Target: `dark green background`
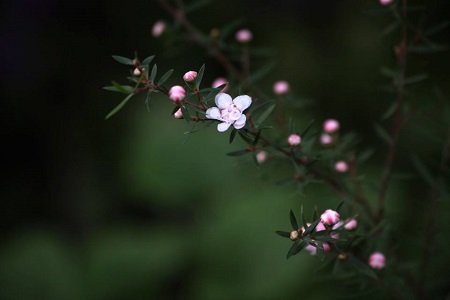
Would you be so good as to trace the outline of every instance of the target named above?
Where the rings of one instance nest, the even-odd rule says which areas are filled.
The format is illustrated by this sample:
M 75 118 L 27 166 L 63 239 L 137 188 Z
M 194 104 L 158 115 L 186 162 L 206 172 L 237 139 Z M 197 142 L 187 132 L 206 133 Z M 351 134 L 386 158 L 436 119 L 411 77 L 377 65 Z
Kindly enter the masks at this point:
M 2 150 L 0 277 L 0 299 L 281 299 L 290 296 L 319 298 L 335 291 L 325 287 L 313 270 L 320 262 L 304 253 L 286 262 L 285 255 L 290 243 L 273 234 L 276 229 L 289 229 L 288 213 L 291 208 L 298 211 L 302 203 L 309 212 L 316 204 L 319 210 L 335 206 L 339 201 L 328 189 L 315 186 L 305 198 L 296 194 L 293 186 L 277 186 L 272 183 L 283 178 L 271 176 L 272 164 L 265 165 L 259 170 L 249 161 L 225 156 L 227 152 L 239 150 L 240 144 L 228 145 L 228 136 L 210 128 L 196 134 L 184 145 L 187 123 L 171 118 L 171 102 L 162 96 L 154 98 L 148 113 L 142 97 L 134 98 L 118 115 L 107 121 L 103 118 L 120 100 L 120 95 L 102 90 L 112 79 L 126 84 L 128 68 L 111 60 L 112 54 L 132 57 L 135 50 L 143 57 L 156 53 L 160 71 L 176 68 L 170 84 L 180 84 L 183 72 L 197 69 L 206 61 L 207 67 L 204 82 L 209 85 L 215 77 L 224 75 L 223 70 L 195 46 L 177 47 L 177 56 L 171 56 L 158 39 L 151 37 L 151 27 L 159 19 L 170 20 L 152 1 L 98 1 L 16 0 L 1 4 Z M 281 79 L 289 80 L 294 94 L 315 100 L 316 105 L 307 109 L 294 109 L 289 113 L 302 127 L 314 118 L 320 121 L 331 116 L 340 120 L 343 132 L 357 131 L 363 144 L 378 148 L 373 164 L 363 171 L 376 181 L 380 173 L 379 163 L 383 156 L 383 145 L 373 132 L 372 125 L 387 108 L 394 97 L 378 89 L 390 82 L 378 72 L 382 65 L 393 66 L 392 49 L 399 37 L 395 34 L 380 39 L 380 33 L 389 22 L 389 17 L 370 17 L 362 11 L 378 6 L 377 1 L 274 1 L 229 1 L 215 2 L 204 10 L 193 15 L 194 22 L 206 30 L 223 25 L 234 19 L 243 18 L 243 25 L 254 32 L 254 46 L 272 47 L 276 53 L 277 65 L 272 74 L 261 83 L 263 91 L 270 95 L 272 82 Z M 426 206 L 426 188 L 422 183 L 395 183 L 387 201 L 390 212 L 399 216 L 399 228 L 416 228 L 422 242 L 420 211 Z M 426 156 L 428 163 L 436 162 L 442 143 L 427 140 L 424 135 L 442 135 L 443 127 L 432 122 L 433 116 L 427 116 L 407 127 L 401 141 L 399 170 L 410 170 L 408 156 L 412 149 Z M 430 86 L 437 83 L 448 94 L 450 58 L 447 52 L 418 59 L 409 69 L 412 73 L 427 72 L 431 78 L 416 90 L 415 104 L 433 108 Z M 435 24 L 446 20 L 445 0 L 415 2 L 428 5 L 430 13 L 425 24 Z M 406 239 L 397 241 L 412 258 L 416 252 Z M 449 42 L 447 31 L 435 37 L 440 42 Z M 448 218 L 448 204 L 443 204 L 443 212 L 441 218 Z

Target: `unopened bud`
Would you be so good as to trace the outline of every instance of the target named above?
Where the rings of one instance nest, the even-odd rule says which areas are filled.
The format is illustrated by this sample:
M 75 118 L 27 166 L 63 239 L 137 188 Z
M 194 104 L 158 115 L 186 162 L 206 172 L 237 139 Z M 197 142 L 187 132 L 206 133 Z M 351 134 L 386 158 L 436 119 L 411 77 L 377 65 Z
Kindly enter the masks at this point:
M 320 144 L 325 146 L 329 145 L 333 143 L 333 139 L 329 134 L 325 133 L 323 133 L 322 135 L 321 133 L 320 140 Z
M 343 173 L 347 172 L 349 167 L 347 162 L 343 161 L 339 161 L 337 162 L 336 162 L 334 167 L 337 172 Z
M 392 0 L 379 0 L 380 4 L 383 5 L 388 5 L 392 3 L 394 1 Z
M 337 120 L 333 119 L 327 119 L 323 124 L 323 130 L 327 133 L 334 133 L 339 130 L 340 126 L 339 122 Z
M 293 241 L 297 240 L 299 237 L 299 232 L 295 230 L 293 231 L 291 231 L 290 235 L 290 239 Z
M 166 26 L 165 22 L 161 21 L 157 21 L 154 25 L 152 29 L 152 35 L 155 37 L 159 37 L 164 31 L 166 27 Z
M 251 31 L 247 29 L 240 29 L 236 34 L 236 40 L 241 43 L 246 43 L 252 40 L 253 36 Z
M 141 75 L 141 70 L 139 68 L 135 68 L 133 72 L 134 75 L 137 76 Z
M 344 226 L 345 229 L 348 230 L 353 230 L 357 227 L 357 223 L 356 219 L 351 219 L 351 220 L 347 222 Z
M 228 86 L 230 86 L 226 83 L 228 83 L 227 79 L 220 77 L 219 77 L 212 83 L 212 87 L 215 88 L 216 88 L 224 84 L 226 84 L 220 92 L 226 92 L 228 90 Z
M 273 92 L 278 95 L 282 95 L 288 93 L 289 91 L 289 83 L 286 81 L 278 81 L 274 83 L 273 88 Z
M 256 154 L 256 159 L 259 164 L 261 164 L 265 162 L 267 158 L 267 152 L 263 151 L 261 151 Z
M 169 98 L 175 102 L 178 102 L 184 99 L 186 92 L 183 87 L 179 86 L 173 86 L 169 91 L 168 96 L 169 94 Z
M 325 225 L 331 226 L 334 225 L 339 222 L 340 218 L 340 217 L 339 213 L 330 209 L 327 209 L 321 216 L 321 222 Z
M 381 269 L 385 267 L 386 261 L 385 256 L 380 252 L 374 252 L 369 258 L 368 262 L 371 267 L 375 269 Z
M 191 82 L 195 80 L 197 76 L 197 72 L 193 71 L 189 71 L 185 73 L 183 77 L 184 81 L 189 82 Z
M 180 109 L 179 109 L 174 113 L 174 117 L 177 119 L 181 119 L 183 116 L 182 110 Z
M 288 142 L 290 146 L 296 146 L 300 144 L 301 142 L 301 137 L 299 135 L 295 134 L 291 134 L 288 138 Z
M 339 253 L 337 257 L 339 260 L 346 260 L 348 257 L 349 256 L 345 253 Z

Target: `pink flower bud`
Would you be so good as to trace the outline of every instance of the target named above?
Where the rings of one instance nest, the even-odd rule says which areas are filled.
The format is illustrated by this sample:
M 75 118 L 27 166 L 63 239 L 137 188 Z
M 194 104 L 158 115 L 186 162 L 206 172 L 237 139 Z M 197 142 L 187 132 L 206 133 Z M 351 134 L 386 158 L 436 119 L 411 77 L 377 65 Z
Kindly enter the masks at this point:
M 381 0 L 379 1 L 381 5 L 388 5 L 392 3 L 394 1 L 392 0 Z
M 183 87 L 179 86 L 173 86 L 169 91 L 168 96 L 169 94 L 169 98 L 175 102 L 178 102 L 184 99 L 186 92 Z
M 339 213 L 330 209 L 327 209 L 321 216 L 321 222 L 325 225 L 331 226 L 339 222 L 340 218 L 340 217 Z
M 259 164 L 260 164 L 264 163 L 267 159 L 267 152 L 263 151 L 261 151 L 256 154 L 256 159 Z
M 317 253 L 317 248 L 314 246 L 309 244 L 304 248 L 309 252 L 310 252 L 311 255 L 316 255 Z M 328 243 L 323 243 L 322 245 L 325 252 L 329 252 L 330 251 L 330 247 Z
M 252 32 L 247 29 L 240 29 L 236 34 L 236 40 L 241 43 L 246 43 L 252 40 L 253 34 L 252 36 Z
M 347 163 L 344 161 L 339 161 L 337 162 L 336 162 L 334 167 L 337 172 L 343 173 L 347 172 L 349 167 Z
M 152 29 L 152 35 L 155 37 L 159 37 L 164 31 L 166 27 L 166 26 L 165 22 L 161 21 L 157 21 L 154 25 Z
M 385 267 L 386 261 L 385 257 L 382 253 L 378 252 L 374 252 L 369 258 L 368 262 L 371 267 L 375 269 L 381 269 Z
M 301 142 L 301 137 L 299 135 L 295 134 L 291 134 L 288 138 L 288 142 L 290 146 L 296 146 L 300 144 Z
M 230 86 L 226 83 L 228 83 L 227 79 L 220 77 L 219 77 L 212 83 L 212 87 L 215 88 L 216 88 L 224 84 L 226 84 L 220 92 L 226 92 L 228 90 L 228 86 Z
M 297 240 L 299 236 L 299 232 L 295 230 L 293 231 L 291 231 L 290 235 L 290 239 L 293 241 Z
M 135 68 L 133 72 L 134 75 L 137 76 L 141 75 L 141 72 L 139 68 Z
M 323 124 L 323 130 L 327 133 L 334 133 L 339 130 L 340 126 L 339 122 L 337 120 L 333 119 L 327 119 Z
M 333 140 L 333 139 L 329 134 L 325 133 L 323 133 L 322 135 L 321 133 L 320 139 L 320 143 L 325 146 L 328 145 L 332 144 Z
M 174 113 L 174 117 L 178 119 L 181 119 L 183 116 L 182 110 L 180 109 L 179 109 Z
M 273 88 L 273 92 L 278 95 L 282 95 L 287 93 L 288 91 L 289 93 L 289 83 L 285 81 L 278 81 L 274 83 Z
M 351 220 L 347 222 L 344 226 L 345 229 L 348 230 L 353 230 L 357 227 L 357 223 L 356 219 L 351 219 Z
M 184 81 L 189 82 L 191 82 L 195 80 L 197 76 L 197 72 L 193 71 L 188 71 L 190 72 L 186 72 L 183 77 Z

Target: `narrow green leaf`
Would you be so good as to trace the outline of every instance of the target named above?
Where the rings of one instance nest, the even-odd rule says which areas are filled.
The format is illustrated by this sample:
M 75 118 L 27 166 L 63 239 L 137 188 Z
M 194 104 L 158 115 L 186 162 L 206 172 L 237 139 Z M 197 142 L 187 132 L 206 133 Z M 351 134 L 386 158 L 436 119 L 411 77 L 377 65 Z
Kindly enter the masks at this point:
M 222 27 L 220 31 L 220 40 L 222 41 L 229 37 L 230 35 L 231 34 L 240 27 L 243 22 L 242 18 L 237 20 L 234 20 Z
M 446 28 L 450 26 L 450 21 L 446 21 L 444 22 L 439 24 L 426 30 L 425 31 L 425 35 L 428 36 L 429 36 L 442 31 L 446 29 Z
M 229 139 L 229 143 L 231 144 L 233 142 L 236 135 L 237 129 L 233 128 L 233 130 L 231 132 Z
M 310 234 L 314 230 L 321 220 L 320 218 L 316 220 L 313 223 L 305 229 L 304 236 L 306 236 Z
M 257 120 L 257 127 L 259 127 L 264 121 L 272 112 L 276 106 L 276 104 L 272 104 L 265 110 Z
M 397 102 L 393 102 L 382 116 L 381 119 L 384 120 L 388 119 L 396 110 L 398 105 Z
M 358 259 L 352 256 L 350 256 L 349 259 L 349 261 L 358 273 L 365 275 L 373 279 L 377 279 L 377 276 L 371 268 L 366 264 L 362 262 Z
M 266 64 L 259 69 L 254 72 L 253 73 L 249 78 L 252 83 L 254 83 L 261 79 L 265 76 L 271 72 L 275 65 L 275 63 L 274 62 L 270 62 Z
M 418 172 L 422 177 L 430 186 L 434 185 L 434 181 L 433 177 L 428 169 L 422 161 L 418 156 L 414 154 L 415 155 L 411 155 L 411 160 L 414 166 Z
M 372 148 L 369 148 L 365 150 L 358 154 L 356 161 L 359 164 L 366 162 L 375 152 L 376 151 Z
M 153 60 L 155 56 L 156 55 L 151 55 L 153 56 L 150 56 L 145 59 L 144 60 L 142 63 L 142 65 L 146 65 L 148 66 Z
M 377 134 L 385 143 L 389 145 L 391 142 L 391 138 L 389 134 L 388 134 L 384 128 L 377 124 L 374 124 L 374 128 Z
M 188 123 L 190 122 L 191 118 L 191 117 L 188 110 L 187 110 L 185 106 L 182 106 L 180 107 L 183 115 L 184 120 Z
M 246 142 L 251 145 L 253 145 L 254 141 L 254 139 L 246 134 L 245 131 L 241 130 L 238 130 L 238 133 L 241 138 Z
M 342 207 L 345 201 L 341 201 L 337 207 L 336 210 L 336 212 L 340 212 L 340 210 Z
M 120 63 L 127 65 L 131 65 L 132 67 L 133 63 L 133 60 L 125 57 L 116 55 L 112 55 L 113 59 L 114 59 Z
M 404 82 L 405 85 L 417 83 L 424 80 L 428 78 L 428 74 L 423 73 L 425 74 L 420 74 L 410 77 L 406 78 Z
M 307 134 L 314 124 L 315 122 L 315 120 L 311 120 L 307 127 L 301 134 L 302 135 L 300 135 L 302 139 L 306 139 L 305 138 Z
M 386 27 L 382 32 L 381 36 L 385 36 L 389 34 L 395 30 L 395 29 L 399 28 L 400 22 L 397 20 L 395 20 L 395 21 Z
M 198 10 L 204 7 L 205 6 L 209 5 L 212 2 L 208 0 L 200 0 L 189 4 L 184 7 L 185 12 L 188 14 Z
M 290 220 L 292 227 L 294 230 L 298 230 L 299 228 L 296 218 L 292 210 L 290 210 Z
M 130 100 L 133 95 L 134 94 L 129 94 L 124 100 L 109 113 L 105 118 L 105 120 L 109 119 L 111 117 L 115 114 L 120 110 L 121 110 L 126 103 Z
M 113 86 L 107 86 L 103 88 L 106 90 L 123 93 L 128 95 L 134 91 L 134 88 L 130 86 L 126 85 L 121 85 L 114 81 L 112 82 Z
M 282 237 L 289 238 L 290 238 L 290 232 L 280 231 L 276 231 L 276 233 Z
M 428 44 L 426 45 L 417 45 L 411 46 L 408 48 L 408 52 L 412 53 L 421 54 L 429 54 L 441 52 L 448 50 L 450 48 L 447 46 L 435 44 Z
M 307 228 L 308 227 L 307 224 L 304 212 L 303 204 L 301 207 L 301 219 L 303 227 L 303 228 Z
M 317 205 L 314 210 L 312 220 L 314 220 L 318 219 L 318 216 Z
M 289 250 L 286 257 L 286 260 L 290 258 L 290 257 L 295 255 L 299 253 L 299 252 L 305 248 L 306 244 L 306 242 L 302 240 L 301 241 L 297 240 L 297 241 L 293 243 L 293 244 Z
M 149 90 L 146 96 L 145 105 L 146 103 L 147 109 L 149 112 L 150 110 L 150 103 L 152 96 L 154 92 L 153 90 Z
M 157 66 L 155 63 L 152 69 L 150 77 L 151 77 L 151 80 L 154 84 L 155 82 L 155 81 L 157 73 Z
M 228 153 L 226 154 L 229 156 L 240 156 L 250 153 L 249 151 L 245 150 L 238 150 L 240 151 L 236 151 Z
M 202 79 L 203 79 L 204 72 L 205 68 L 205 64 L 203 64 L 200 69 L 197 75 L 197 83 L 198 87 L 200 87 Z
M 398 76 L 398 71 L 390 69 L 390 68 L 384 66 L 380 68 L 380 73 L 389 78 L 394 78 Z
M 169 79 L 172 74 L 174 70 L 175 69 L 170 69 L 172 70 L 167 71 L 159 80 L 157 84 L 158 86 L 162 85 Z

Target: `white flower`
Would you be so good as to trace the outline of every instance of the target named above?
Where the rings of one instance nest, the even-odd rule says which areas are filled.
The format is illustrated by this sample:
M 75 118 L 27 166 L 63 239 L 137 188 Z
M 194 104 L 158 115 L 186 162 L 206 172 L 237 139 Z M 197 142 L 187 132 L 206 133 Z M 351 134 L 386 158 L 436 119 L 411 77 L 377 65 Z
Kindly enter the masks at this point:
M 219 132 L 225 132 L 232 124 L 235 129 L 240 129 L 244 127 L 246 122 L 246 116 L 242 112 L 251 105 L 252 101 L 251 97 L 244 95 L 239 96 L 232 100 L 231 96 L 225 93 L 219 93 L 215 98 L 215 102 L 218 107 L 213 107 L 209 108 L 206 112 L 206 118 L 211 119 L 215 119 L 223 122 L 218 124 L 217 128 Z

